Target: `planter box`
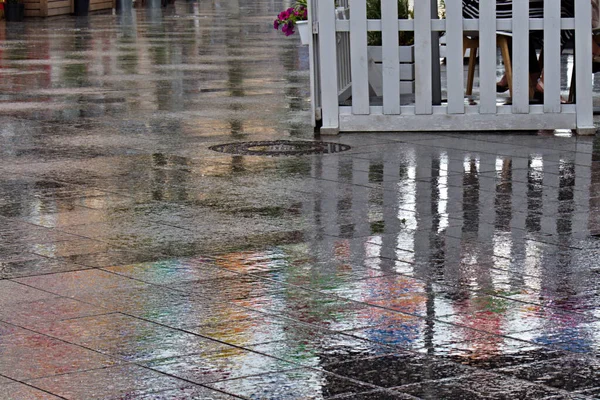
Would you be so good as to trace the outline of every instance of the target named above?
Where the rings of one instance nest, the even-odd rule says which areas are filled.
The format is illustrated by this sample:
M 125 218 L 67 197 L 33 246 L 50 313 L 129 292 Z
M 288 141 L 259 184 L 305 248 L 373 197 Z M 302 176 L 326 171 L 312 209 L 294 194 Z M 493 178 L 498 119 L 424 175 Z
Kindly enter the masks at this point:
M 411 94 L 415 92 L 415 75 L 414 52 L 414 46 L 398 46 L 400 65 L 400 94 Z M 369 84 L 376 96 L 383 96 L 382 60 L 382 46 L 367 46 L 367 52 L 369 59 Z
M 25 17 L 45 17 L 61 15 L 68 15 L 74 12 L 74 0 L 25 0 Z M 110 10 L 115 7 L 115 0 L 90 0 L 89 7 L 89 11 Z
M 296 23 L 296 27 L 301 40 L 301 44 L 305 46 L 309 45 L 312 34 L 309 27 L 308 22 L 309 21 L 299 21 L 297 22 Z

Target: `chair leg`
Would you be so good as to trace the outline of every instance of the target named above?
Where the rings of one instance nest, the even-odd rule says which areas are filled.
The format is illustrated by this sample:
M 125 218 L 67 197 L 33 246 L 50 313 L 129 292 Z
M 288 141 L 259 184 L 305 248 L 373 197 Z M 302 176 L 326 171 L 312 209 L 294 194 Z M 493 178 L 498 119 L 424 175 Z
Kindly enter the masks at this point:
M 468 71 L 467 84 L 466 95 L 471 97 L 474 83 L 474 78 L 476 62 L 476 58 L 478 47 L 470 47 L 470 53 Z
M 509 89 L 510 96 L 513 97 L 512 72 L 512 66 L 508 42 L 507 38 L 503 36 L 499 36 L 497 39 L 497 44 L 500 48 L 505 68 L 505 72 Z

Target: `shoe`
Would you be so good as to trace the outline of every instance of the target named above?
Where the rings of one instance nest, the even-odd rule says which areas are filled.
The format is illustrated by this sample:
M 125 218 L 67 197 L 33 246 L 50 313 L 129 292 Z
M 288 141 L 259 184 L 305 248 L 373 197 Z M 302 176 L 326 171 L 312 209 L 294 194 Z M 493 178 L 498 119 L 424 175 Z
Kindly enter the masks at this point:
M 536 85 L 533 98 L 530 102 L 530 104 L 544 104 L 544 85 L 542 81 L 538 81 Z M 566 100 L 561 96 L 560 99 L 560 104 L 568 104 L 568 101 Z
M 507 85 L 501 85 L 497 83 L 496 88 L 497 93 L 504 93 L 509 90 L 509 86 Z

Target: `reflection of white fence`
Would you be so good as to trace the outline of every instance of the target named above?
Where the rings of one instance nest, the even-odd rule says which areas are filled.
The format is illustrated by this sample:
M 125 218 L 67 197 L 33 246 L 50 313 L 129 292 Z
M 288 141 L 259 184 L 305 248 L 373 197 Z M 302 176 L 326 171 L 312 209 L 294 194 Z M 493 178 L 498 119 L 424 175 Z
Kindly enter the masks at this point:
M 310 0 L 309 5 L 313 36 L 310 47 L 311 57 L 311 89 L 315 117 L 322 119 L 322 131 L 393 131 L 577 129 L 579 133 L 593 133 L 591 41 L 590 0 L 576 0 L 575 18 L 561 18 L 560 1 L 544 1 L 544 19 L 529 19 L 528 1 L 514 1 L 513 19 L 496 19 L 495 1 L 480 1 L 480 20 L 462 19 L 462 0 L 446 0 L 446 20 L 432 19 L 432 3 L 426 0 L 415 2 L 414 20 L 397 20 L 397 0 L 381 0 L 382 20 L 367 20 L 365 0 L 349 0 L 350 15 L 348 20 L 338 18 L 333 0 Z M 513 40 L 512 68 L 513 72 L 513 96 L 511 105 L 498 105 L 496 94 L 496 36 L 498 31 L 509 32 L 518 40 Z M 575 30 L 576 71 L 577 91 L 575 104 L 561 104 L 560 91 L 560 29 Z M 545 92 L 544 104 L 529 104 L 529 32 L 542 29 L 544 36 L 544 60 Z M 465 32 L 477 32 L 480 43 L 479 56 L 480 94 L 475 105 L 466 105 L 464 93 L 463 36 Z M 414 31 L 415 83 L 414 103 L 407 105 L 401 100 L 398 31 Z M 383 40 L 382 51 L 382 100 L 376 105 L 371 103 L 369 80 L 369 58 L 367 52 L 367 31 L 381 31 Z M 435 80 L 437 67 L 432 34 L 446 31 L 447 101 L 441 104 L 434 100 L 440 95 Z M 349 99 L 340 105 L 345 90 Z

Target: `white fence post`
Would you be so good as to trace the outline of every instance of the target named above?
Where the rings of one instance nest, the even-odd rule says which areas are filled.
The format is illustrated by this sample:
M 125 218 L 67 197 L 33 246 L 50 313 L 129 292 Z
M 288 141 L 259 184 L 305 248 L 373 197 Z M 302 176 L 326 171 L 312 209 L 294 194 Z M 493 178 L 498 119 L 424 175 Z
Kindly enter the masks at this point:
M 367 39 L 367 26 L 366 3 L 364 0 L 350 0 L 350 39 L 351 47 L 350 51 L 352 88 L 352 110 L 353 114 L 369 114 L 369 95 L 368 72 Z
M 520 38 L 513 41 L 512 61 L 512 103 L 512 113 L 525 114 L 529 113 L 529 83 L 530 81 L 528 63 L 529 57 L 529 1 L 513 1 L 513 38 Z
M 320 92 L 320 87 L 317 76 L 314 72 L 318 63 L 318 60 L 315 47 L 317 47 L 315 43 L 312 26 L 315 19 L 313 16 L 314 8 L 313 0 L 309 0 L 307 3 L 308 24 L 310 28 L 309 55 L 310 83 L 311 114 L 311 123 L 314 128 L 317 124 L 317 116 L 318 100 Z
M 383 114 L 400 114 L 400 62 L 398 45 L 399 45 L 398 3 L 397 0 L 381 0 L 381 7 L 382 31 L 382 69 L 383 91 Z
M 486 0 L 479 3 L 480 10 L 479 31 L 479 48 L 480 78 L 479 84 L 480 88 L 480 105 L 479 110 L 480 114 L 496 114 L 497 110 L 496 101 L 496 54 L 497 50 L 496 37 L 496 2 L 491 0 Z
M 557 1 L 545 1 L 544 4 L 544 104 L 544 113 L 558 113 L 561 111 L 560 97 L 560 65 L 561 59 L 560 55 L 561 25 L 561 4 Z
M 425 0 L 415 1 L 414 7 L 415 21 L 414 27 L 415 77 L 415 114 L 433 114 L 432 99 L 432 63 L 431 40 L 432 25 L 431 20 L 431 3 Z
M 339 115 L 338 92 L 336 40 L 335 5 L 333 1 L 327 0 L 321 0 L 317 2 L 318 9 L 319 39 L 319 48 L 321 87 L 322 119 L 322 125 L 321 132 L 327 134 L 335 134 L 339 133 Z
M 576 29 L 575 42 L 575 60 L 577 91 L 576 94 L 577 119 L 577 132 L 582 135 L 595 134 L 593 118 L 592 89 L 592 57 L 591 50 L 592 46 L 591 11 L 591 5 L 590 0 L 576 0 L 575 5 L 575 25 Z
M 446 58 L 447 74 L 448 112 L 452 114 L 464 114 L 465 110 L 464 99 L 465 87 L 464 89 L 463 40 L 463 26 L 462 5 L 461 0 L 446 0 L 446 17 L 447 39 L 446 48 L 447 54 Z

